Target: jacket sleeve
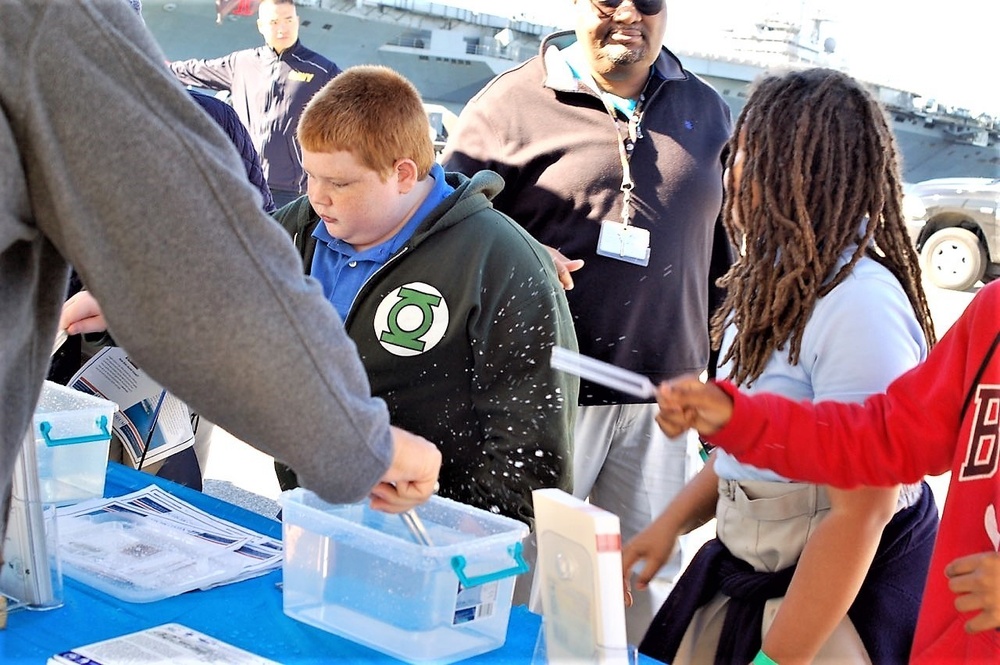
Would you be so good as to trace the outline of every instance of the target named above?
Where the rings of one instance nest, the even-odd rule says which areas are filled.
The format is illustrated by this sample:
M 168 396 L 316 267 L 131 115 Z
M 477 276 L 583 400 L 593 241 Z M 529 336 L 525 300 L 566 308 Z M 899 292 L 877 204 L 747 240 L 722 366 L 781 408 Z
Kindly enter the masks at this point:
M 354 346 L 316 284 L 304 277 L 301 264 L 284 231 L 263 212 L 231 142 L 166 71 L 159 48 L 124 3 L 44 3 L 27 42 L 25 85 L 8 110 L 28 178 L 31 213 L 41 231 L 76 268 L 102 305 L 111 333 L 138 364 L 180 398 L 231 433 L 299 470 L 302 482 L 328 500 L 340 502 L 363 499 L 388 468 L 393 450 L 385 403 L 371 397 L 368 382 Z M 57 57 L 50 45 L 61 44 Z
M 219 100 L 197 92 L 191 91 L 192 98 L 210 115 L 229 137 L 237 151 L 240 155 L 249 181 L 259 192 L 262 198 L 262 209 L 269 213 L 275 211 L 275 204 L 268 185 L 264 177 L 258 153 L 254 146 L 249 133 L 231 106 Z
M 291 239 L 295 250 L 300 258 L 305 274 L 309 274 L 318 241 L 311 235 L 319 222 L 316 214 L 313 210 L 308 198 L 303 196 L 272 212 L 272 216 L 284 230 Z
M 236 52 L 223 57 L 211 59 L 192 59 L 167 63 L 169 69 L 182 84 L 220 91 L 230 90 L 233 84 L 236 61 L 240 52 Z
M 794 402 L 771 394 L 747 396 L 726 382 L 718 384 L 735 399 L 731 422 L 709 439 L 744 461 L 798 479 L 848 488 L 860 485 L 886 485 L 916 482 L 926 475 L 936 475 L 949 471 L 958 446 L 967 444 L 963 426 L 975 410 L 975 403 L 963 415 L 963 405 L 986 355 L 989 341 L 1000 331 L 997 315 L 1000 285 L 985 287 L 932 351 L 925 362 L 896 379 L 883 394 L 874 395 L 862 404 Z M 994 355 L 989 370 L 994 379 L 1000 376 L 1000 360 Z

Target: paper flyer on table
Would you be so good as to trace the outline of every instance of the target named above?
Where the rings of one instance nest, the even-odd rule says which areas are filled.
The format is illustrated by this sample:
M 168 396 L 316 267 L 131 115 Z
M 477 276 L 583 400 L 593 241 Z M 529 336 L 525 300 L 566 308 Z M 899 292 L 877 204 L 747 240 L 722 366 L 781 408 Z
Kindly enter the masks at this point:
M 138 465 L 162 389 L 162 387 L 131 361 L 124 349 L 115 345 L 104 348 L 89 360 L 68 382 L 71 388 L 107 399 L 118 404 L 119 410 L 114 416 L 113 431 L 120 441 L 133 468 Z M 167 392 L 156 420 L 156 426 L 143 462 L 148 465 L 163 460 L 171 455 L 193 445 L 194 437 L 189 411 L 183 402 Z
M 279 567 L 282 560 L 282 541 L 222 519 L 197 508 L 155 485 L 150 485 L 145 488 L 119 497 L 94 499 L 63 507 L 58 510 L 60 524 L 69 519 L 84 517 L 101 512 L 127 513 L 151 520 L 189 534 L 224 549 L 229 549 L 244 558 L 243 573 L 238 579 L 245 579 Z
M 76 648 L 52 656 L 48 661 L 48 665 L 191 665 L 203 663 L 225 663 L 235 665 L 279 665 L 274 661 L 264 658 L 179 624 L 170 623 Z

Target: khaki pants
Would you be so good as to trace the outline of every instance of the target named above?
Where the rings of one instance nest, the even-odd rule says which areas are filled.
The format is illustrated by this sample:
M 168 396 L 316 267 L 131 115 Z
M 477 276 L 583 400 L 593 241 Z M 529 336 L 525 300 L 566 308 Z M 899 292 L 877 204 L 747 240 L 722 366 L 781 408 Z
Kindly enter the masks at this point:
M 829 500 L 823 487 L 808 484 L 720 480 L 717 509 L 718 537 L 734 555 L 750 564 L 759 572 L 773 572 L 794 564 L 799 558 L 806 542 L 830 508 Z M 697 611 L 684 636 L 672 665 L 713 663 L 722 628 L 729 598 L 718 593 L 711 601 Z M 813 661 L 817 663 L 870 665 L 871 661 L 850 619 L 845 616 Z M 760 639 L 767 633 L 783 599 L 777 598 L 766 601 Z

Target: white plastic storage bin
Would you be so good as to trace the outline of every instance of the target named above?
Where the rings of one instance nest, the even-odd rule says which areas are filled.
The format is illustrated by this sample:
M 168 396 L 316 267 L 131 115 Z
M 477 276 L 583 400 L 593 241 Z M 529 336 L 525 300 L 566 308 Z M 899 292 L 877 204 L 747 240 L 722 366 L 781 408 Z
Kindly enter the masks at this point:
M 29 436 L 34 439 L 39 470 L 39 482 L 43 502 L 60 505 L 103 496 L 111 434 L 112 418 L 118 406 L 114 403 L 46 380 L 34 416 Z
M 373 511 L 366 503 L 339 505 L 327 504 L 307 489 L 299 488 L 282 494 L 284 554 L 283 607 L 286 615 L 411 663 L 448 663 L 499 648 L 505 643 L 515 576 L 529 570 L 521 554 L 522 541 L 529 529 L 521 522 L 436 496 L 414 510 L 427 532 L 429 545 L 422 544 L 402 516 Z

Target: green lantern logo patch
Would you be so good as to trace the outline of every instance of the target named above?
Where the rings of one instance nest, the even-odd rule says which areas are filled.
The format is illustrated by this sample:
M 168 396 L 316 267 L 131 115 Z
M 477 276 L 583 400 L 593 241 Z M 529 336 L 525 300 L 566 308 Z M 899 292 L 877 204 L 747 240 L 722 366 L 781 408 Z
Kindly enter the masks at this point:
M 398 356 L 413 356 L 426 352 L 438 344 L 445 334 L 449 320 L 448 307 L 442 295 L 436 288 L 422 282 L 414 282 L 402 286 L 388 294 L 377 308 L 374 320 L 374 331 L 381 345 L 389 352 Z

